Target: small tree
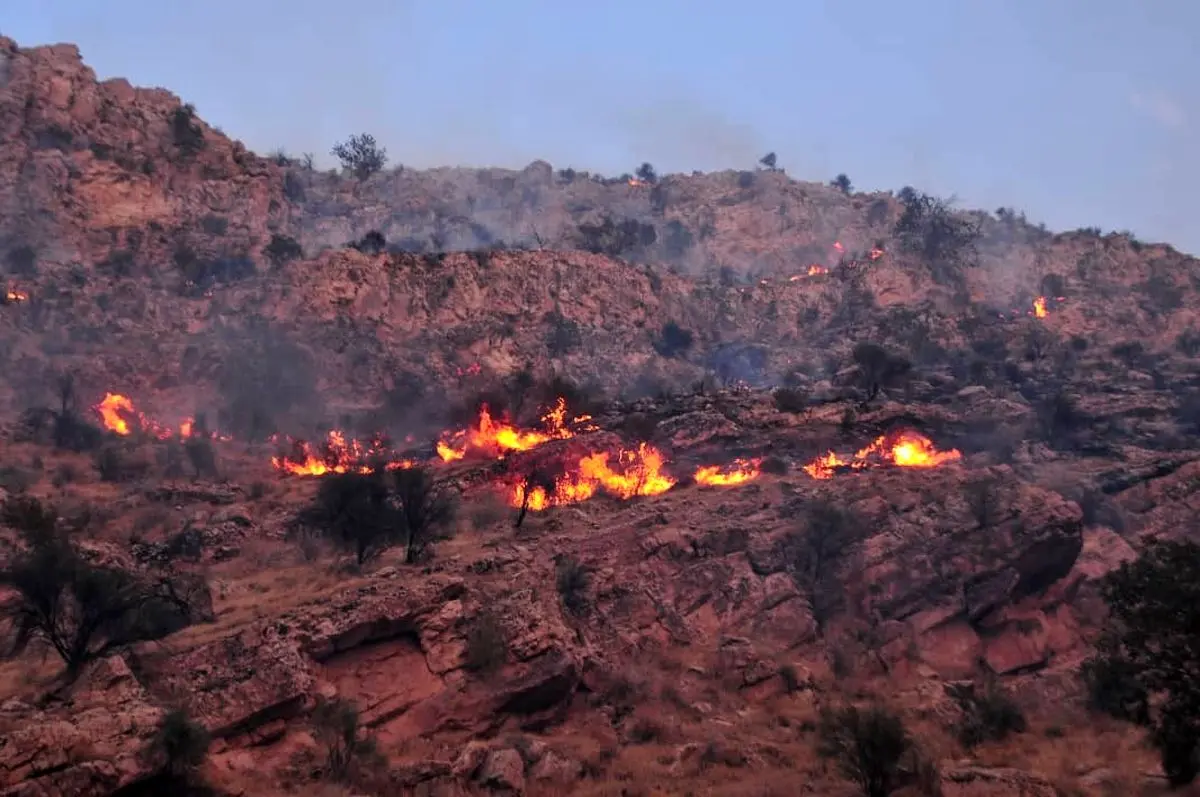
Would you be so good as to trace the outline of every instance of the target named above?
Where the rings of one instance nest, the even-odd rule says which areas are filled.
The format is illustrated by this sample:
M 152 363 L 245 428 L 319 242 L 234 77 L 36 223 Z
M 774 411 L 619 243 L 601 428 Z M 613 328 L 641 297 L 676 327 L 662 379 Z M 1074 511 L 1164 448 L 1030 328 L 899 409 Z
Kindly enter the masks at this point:
M 822 711 L 819 727 L 820 743 L 818 750 L 821 755 L 834 760 L 845 777 L 859 785 L 865 797 L 887 797 L 898 787 L 900 763 L 905 755 L 912 747 L 912 742 L 900 717 L 880 705 L 864 709 L 849 706 L 841 709 L 826 709 Z
M 1147 726 L 1161 756 L 1163 769 L 1171 785 L 1181 786 L 1192 782 L 1200 771 L 1200 676 L 1200 564 L 1200 546 L 1190 542 L 1151 540 L 1138 560 L 1125 563 L 1101 582 L 1101 590 L 1111 612 L 1094 658 L 1085 664 L 1083 674 L 1091 686 L 1093 703 L 1117 715 Z
M 366 474 L 352 473 L 332 474 L 323 480 L 311 505 L 298 515 L 294 524 L 294 530 L 309 528 L 319 531 L 336 546 L 353 553 L 356 563 L 361 566 L 393 545 L 404 536 L 404 518 L 392 498 L 384 474 L 376 472 Z
M 845 173 L 840 173 L 831 181 L 830 185 L 836 188 L 845 194 L 850 194 L 853 190 L 853 186 L 849 177 Z
M 374 739 L 361 733 L 360 715 L 356 706 L 350 701 L 340 698 L 319 701 L 311 716 L 314 736 L 324 746 L 326 753 L 325 767 L 327 776 L 336 781 L 347 782 L 354 778 L 360 766 L 376 764 L 381 758 Z
M 192 719 L 185 709 L 173 709 L 164 715 L 157 729 L 142 752 L 148 765 L 158 773 L 160 785 L 165 786 L 169 784 L 186 786 L 195 782 L 197 770 L 205 761 L 211 741 L 210 735 L 204 727 Z
M 777 165 L 777 157 L 775 152 L 769 152 L 759 160 L 759 164 L 769 170 L 775 170 Z
M 1 609 L 11 622 L 13 634 L 10 653 L 21 653 L 33 639 L 41 639 L 51 646 L 66 664 L 68 677 L 73 678 L 87 662 L 110 654 L 134 642 L 161 638 L 192 619 L 192 604 L 167 581 L 148 581 L 120 568 L 96 565 L 83 559 L 58 525 L 56 513 L 32 497 L 20 496 L 6 500 L 0 508 L 0 522 L 14 529 L 26 545 L 0 573 L 0 584 L 14 593 Z
M 809 599 L 814 619 L 819 628 L 823 628 L 828 620 L 839 607 L 841 598 L 840 586 L 837 580 L 837 566 L 850 549 L 862 536 L 862 523 L 855 515 L 827 501 L 818 501 L 809 506 L 803 527 L 789 533 L 782 540 L 782 555 L 786 570 Z
M 412 564 L 424 550 L 433 533 L 452 518 L 453 506 L 445 489 L 435 481 L 429 471 L 419 466 L 393 471 L 393 484 L 395 497 L 398 502 L 406 539 L 406 562 Z
M 658 177 L 654 168 L 649 162 L 645 162 L 640 165 L 636 171 L 636 177 L 643 182 L 651 184 L 657 183 Z
M 330 152 L 339 159 L 343 168 L 349 171 L 359 180 L 364 180 L 382 170 L 387 162 L 386 149 L 379 146 L 372 134 L 363 133 L 351 136 L 346 142 L 336 144 Z
M 588 603 L 587 591 L 590 584 L 590 573 L 586 567 L 573 557 L 569 556 L 561 556 L 556 559 L 556 586 L 564 606 L 570 614 L 577 615 L 582 614 L 587 607 Z
M 868 392 L 864 403 L 868 403 L 876 398 L 881 390 L 895 384 L 911 370 L 911 363 L 903 357 L 891 353 L 878 344 L 864 342 L 856 345 L 852 355 L 854 363 L 858 366 L 860 374 L 860 386 Z
M 535 493 L 540 492 L 548 498 L 552 498 L 556 490 L 557 482 L 550 472 L 542 468 L 535 467 L 526 472 L 519 483 L 521 500 L 515 520 L 514 528 L 520 529 L 531 507 L 531 502 Z

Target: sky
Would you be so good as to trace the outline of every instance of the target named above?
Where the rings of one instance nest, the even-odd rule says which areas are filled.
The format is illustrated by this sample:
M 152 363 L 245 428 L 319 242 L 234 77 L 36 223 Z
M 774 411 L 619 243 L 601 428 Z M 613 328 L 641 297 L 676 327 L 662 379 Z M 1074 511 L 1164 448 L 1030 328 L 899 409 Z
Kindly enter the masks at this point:
M 1123 230 L 1200 255 L 1200 3 L 1193 0 L 778 0 L 607 0 L 589 3 L 560 0 L 215 0 L 193 3 L 140 0 L 15 0 L 0 7 L 0 31 L 23 45 L 74 42 L 101 78 L 124 76 L 136 85 L 165 86 L 196 106 L 201 117 L 257 151 L 310 152 L 328 164 L 331 145 L 353 133 L 369 132 L 404 166 L 487 165 L 519 168 L 534 160 L 615 175 L 648 161 L 660 172 L 751 168 L 768 151 L 796 179 L 824 181 L 845 172 L 859 190 L 896 190 L 906 184 L 981 209 L 1013 207 L 1057 230 L 1084 227 Z

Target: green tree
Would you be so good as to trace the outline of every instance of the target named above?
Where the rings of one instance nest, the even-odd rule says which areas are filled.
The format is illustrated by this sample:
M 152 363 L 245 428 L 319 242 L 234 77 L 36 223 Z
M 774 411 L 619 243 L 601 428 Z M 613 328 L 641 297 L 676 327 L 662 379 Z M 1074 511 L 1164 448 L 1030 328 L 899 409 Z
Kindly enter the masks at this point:
M 1170 784 L 1180 786 L 1192 782 L 1200 772 L 1200 558 L 1200 546 L 1190 542 L 1151 540 L 1138 560 L 1125 563 L 1101 582 L 1101 590 L 1111 612 L 1095 656 L 1085 663 L 1082 674 L 1091 687 L 1093 705 L 1148 727 Z

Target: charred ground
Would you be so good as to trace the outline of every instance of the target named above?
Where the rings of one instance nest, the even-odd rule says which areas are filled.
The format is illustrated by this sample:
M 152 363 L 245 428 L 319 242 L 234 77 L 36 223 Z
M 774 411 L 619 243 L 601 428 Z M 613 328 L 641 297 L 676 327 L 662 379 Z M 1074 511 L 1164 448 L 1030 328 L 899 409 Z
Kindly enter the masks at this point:
M 167 92 L 96 80 L 71 46 L 22 50 L 0 38 L 0 190 L 6 299 L 0 309 L 5 498 L 52 506 L 53 550 L 12 542 L 8 564 L 33 564 L 68 597 L 101 582 L 117 620 L 98 628 L 65 683 L 56 660 L 32 649 L 5 669 L 3 780 L 9 794 L 135 794 L 171 777 L 237 793 L 300 791 L 320 780 L 428 794 L 494 789 L 526 792 L 784 794 L 854 788 L 816 756 L 866 728 L 903 752 L 883 779 L 921 794 L 1157 794 L 1156 757 L 1132 725 L 1089 715 L 1078 671 L 1105 616 L 1096 582 L 1155 535 L 1187 539 L 1197 483 L 1197 261 L 1164 246 L 1089 230 L 1055 235 L 1010 212 L 964 213 L 911 189 L 888 195 L 794 181 L 770 167 L 719 174 L 597 178 L 536 163 L 523 170 L 367 170 L 347 177 L 245 150 Z M 466 445 L 483 403 L 538 444 L 440 458 L 437 443 Z M 271 461 L 347 463 L 382 457 L 397 466 L 378 485 L 307 478 Z M 348 572 L 320 529 L 362 530 L 368 520 L 384 531 L 421 529 L 421 553 L 382 532 Z M 143 599 L 177 583 L 190 587 L 183 618 L 146 630 Z M 893 447 L 908 432 L 961 455 L 934 467 L 905 467 Z M 642 443 L 663 456 L 664 490 L 624 483 Z M 514 527 L 523 492 L 594 488 L 580 501 L 548 499 Z M 884 698 L 919 744 L 900 738 L 889 715 L 849 715 L 844 706 Z M 753 478 L 723 487 L 696 481 L 702 468 L 735 469 L 748 462 Z M 566 397 L 572 434 L 548 433 L 540 417 Z M 128 397 L 123 435 L 96 408 L 111 394 Z M 601 451 L 614 475 L 582 478 L 584 459 Z M 416 503 L 436 511 L 422 520 L 388 514 Z M 883 436 L 888 457 L 853 455 Z M 431 474 L 440 493 L 423 492 L 414 473 Z

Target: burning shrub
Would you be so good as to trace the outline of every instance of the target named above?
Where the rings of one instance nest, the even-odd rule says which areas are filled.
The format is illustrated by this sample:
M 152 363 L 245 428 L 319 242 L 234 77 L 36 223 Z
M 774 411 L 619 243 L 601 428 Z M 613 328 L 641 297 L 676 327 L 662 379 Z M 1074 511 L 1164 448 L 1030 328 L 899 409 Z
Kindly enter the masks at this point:
M 654 350 L 664 357 L 672 358 L 685 353 L 691 348 L 694 342 L 694 334 L 689 330 L 682 328 L 676 321 L 670 321 L 664 324 L 657 339 L 654 343 Z
M 58 524 L 57 513 L 31 497 L 9 498 L 0 508 L 0 520 L 19 534 L 25 546 L 0 573 L 0 583 L 13 592 L 2 609 L 13 625 L 12 652 L 21 652 L 33 638 L 46 641 L 66 663 L 68 676 L 76 676 L 84 664 L 140 641 L 159 639 L 192 622 L 198 616 L 197 594 L 185 594 L 176 583 L 165 579 L 150 581 L 117 567 L 92 564 L 81 557 Z
M 880 705 L 865 709 L 849 706 L 841 709 L 824 709 L 821 714 L 819 729 L 820 740 L 819 753 L 824 757 L 833 759 L 845 777 L 857 783 L 865 797 L 888 797 L 899 785 L 901 759 L 914 746 L 900 717 Z
M 367 133 L 351 135 L 346 142 L 337 143 L 330 152 L 338 158 L 343 169 L 349 171 L 358 180 L 365 180 L 383 169 L 387 162 L 386 149 L 379 146 L 373 136 Z
M 299 243 L 292 237 L 273 234 L 268 244 L 264 249 L 264 254 L 273 265 L 278 268 L 293 260 L 303 257 L 303 250 Z

